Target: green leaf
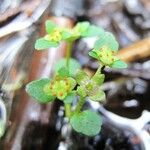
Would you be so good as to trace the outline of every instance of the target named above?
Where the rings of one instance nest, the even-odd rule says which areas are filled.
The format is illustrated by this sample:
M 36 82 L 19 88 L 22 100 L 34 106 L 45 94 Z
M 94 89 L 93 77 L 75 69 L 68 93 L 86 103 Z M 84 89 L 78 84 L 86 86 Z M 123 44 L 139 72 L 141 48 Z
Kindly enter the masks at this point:
M 106 46 L 110 48 L 110 49 L 115 51 L 118 50 L 119 44 L 118 43 L 113 35 L 114 34 L 112 34 L 108 32 L 104 32 L 106 33 L 102 36 L 100 36 L 100 38 L 95 42 L 94 49 L 99 49 L 104 46 Z
M 89 56 L 94 57 L 92 58 L 98 59 L 98 56 L 96 52 L 94 51 L 90 51 L 89 54 Z
M 40 50 L 48 49 L 48 48 L 52 47 L 56 47 L 59 45 L 57 44 L 59 43 L 50 41 L 43 39 L 45 38 L 41 38 L 37 40 L 36 39 L 35 48 L 35 49 Z
M 76 92 L 74 91 L 71 92 L 66 96 L 64 100 L 63 100 L 65 104 L 67 104 L 70 103 L 68 104 L 72 103 L 76 96 Z
M 63 31 L 62 34 L 62 39 L 68 41 L 74 41 L 76 40 L 80 37 L 80 33 L 78 32 L 73 32 L 73 31 L 70 33 L 66 31 Z
M 90 100 L 97 101 L 101 101 L 101 102 L 106 100 L 106 96 L 104 92 L 99 88 L 98 89 L 92 92 L 92 94 L 89 94 L 89 96 Z
M 55 97 L 51 96 L 50 87 L 49 89 L 50 83 L 50 79 L 45 78 L 45 79 L 36 80 L 31 82 L 28 84 L 27 84 L 26 88 L 26 92 L 31 96 L 37 100 L 38 102 L 45 103 L 50 102 L 54 100 L 54 98 Z
M 79 31 L 81 35 L 85 33 L 89 26 L 90 25 L 89 22 L 85 21 L 86 22 L 81 22 L 77 23 L 75 27 L 73 28 L 78 31 Z
M 89 110 L 85 110 L 87 111 L 84 111 L 80 113 L 74 114 L 71 118 L 70 122 L 74 130 L 80 133 L 84 134 L 88 136 L 93 136 L 97 135 L 100 131 L 101 130 L 102 120 L 100 116 L 95 112 Z
M 76 85 L 76 80 L 74 78 L 70 77 L 67 78 L 70 83 L 70 90 L 74 89 L 74 88 Z
M 65 31 L 62 31 L 62 39 L 65 40 L 71 37 L 73 35 L 67 31 L 63 30 Z
M 70 76 L 73 76 L 71 77 L 75 76 L 77 70 L 81 68 L 81 66 L 78 62 L 78 61 L 72 58 L 70 58 L 69 65 L 69 72 Z M 59 69 L 63 67 L 66 67 L 66 62 L 68 61 L 64 58 L 65 59 L 60 59 L 55 65 L 54 70 L 55 68 L 55 72 L 58 72 Z
M 87 96 L 86 89 L 82 86 L 78 86 L 77 88 L 77 92 L 79 96 L 86 97 Z
M 48 20 L 45 22 L 46 32 L 50 34 L 53 30 L 53 29 L 57 27 L 57 25 L 53 22 L 49 20 Z
M 69 77 L 69 69 L 68 71 L 67 67 L 63 67 L 58 70 L 58 74 L 62 77 Z
M 127 64 L 124 62 L 120 60 L 118 60 L 114 62 L 111 67 L 114 68 L 121 68 L 119 69 L 127 68 Z
M 85 84 L 83 83 L 86 82 L 89 80 L 90 80 L 89 76 L 86 74 L 87 73 L 82 70 L 78 70 L 76 74 L 76 80 L 79 85 Z
M 104 82 L 105 76 L 106 75 L 102 74 L 97 73 L 90 79 L 92 80 L 98 85 L 100 85 Z
M 81 22 L 77 23 L 75 27 L 73 29 L 67 30 L 62 31 L 62 39 L 68 41 L 73 41 L 79 38 L 80 38 L 81 34 L 83 34 L 85 31 L 86 33 L 86 31 L 89 26 L 89 22 Z
M 98 36 L 103 36 L 105 32 L 104 31 L 102 28 L 94 25 L 90 25 L 87 30 L 83 33 L 82 34 L 83 37 L 87 37 Z

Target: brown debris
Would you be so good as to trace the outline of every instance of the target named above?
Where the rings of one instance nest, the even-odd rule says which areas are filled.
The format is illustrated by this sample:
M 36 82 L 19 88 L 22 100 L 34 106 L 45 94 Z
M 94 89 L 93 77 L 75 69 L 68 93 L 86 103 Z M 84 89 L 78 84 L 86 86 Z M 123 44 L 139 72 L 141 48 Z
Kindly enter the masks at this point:
M 145 58 L 146 58 L 150 57 L 150 38 L 149 38 L 142 40 L 131 45 L 127 47 L 122 49 L 118 52 L 118 56 L 123 60 L 129 62 L 131 62 Z

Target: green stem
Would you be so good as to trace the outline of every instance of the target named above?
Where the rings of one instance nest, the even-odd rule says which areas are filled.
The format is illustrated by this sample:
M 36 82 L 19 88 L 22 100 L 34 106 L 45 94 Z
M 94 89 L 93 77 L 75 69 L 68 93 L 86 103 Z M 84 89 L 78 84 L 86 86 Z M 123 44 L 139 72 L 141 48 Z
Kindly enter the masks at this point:
M 103 65 L 99 65 L 99 66 L 96 72 L 94 73 L 96 74 L 100 74 L 101 72 L 101 68 L 102 70 Z
M 69 63 L 71 55 L 71 54 L 73 43 L 72 41 L 68 41 L 67 43 L 67 47 L 66 58 L 67 62 L 66 60 L 66 67 L 69 68 Z M 70 120 L 71 112 L 71 104 L 65 104 L 65 116 L 69 118 Z
M 71 105 L 69 104 L 65 104 L 65 116 L 68 118 L 70 118 L 71 114 Z
M 85 97 L 81 97 L 80 95 L 80 98 L 78 102 L 74 112 L 77 113 L 79 113 L 81 110 L 85 102 Z
M 68 41 L 67 44 L 67 48 L 66 57 L 67 61 L 66 62 L 66 66 L 69 67 L 69 63 L 71 55 L 71 54 L 73 43 L 72 41 Z

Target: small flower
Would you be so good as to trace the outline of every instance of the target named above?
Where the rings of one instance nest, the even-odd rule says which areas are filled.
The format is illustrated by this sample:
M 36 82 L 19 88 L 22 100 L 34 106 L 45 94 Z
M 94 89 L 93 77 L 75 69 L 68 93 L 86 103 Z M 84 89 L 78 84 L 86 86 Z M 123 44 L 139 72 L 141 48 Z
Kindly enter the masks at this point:
M 120 60 L 115 56 L 116 52 L 111 50 L 106 46 L 104 46 L 98 50 L 93 49 L 92 52 L 94 52 L 96 56 L 96 57 L 100 62 L 106 66 L 111 66 L 113 63 L 114 62 L 118 60 Z
M 91 51 L 89 53 L 90 56 L 97 59 L 102 65 L 111 67 L 116 68 L 125 68 L 127 67 L 126 63 L 125 63 L 119 59 L 116 55 L 116 51 L 112 50 L 106 46 L 104 46 L 99 49 L 94 49 Z
M 56 97 L 61 100 L 65 99 L 65 98 L 74 88 L 76 84 L 76 82 L 73 78 L 69 77 L 67 77 L 63 78 L 57 75 L 54 79 L 50 84 L 50 88 L 49 86 L 51 93 L 51 95 L 55 97 Z
M 89 23 L 87 22 L 77 23 L 77 25 L 73 28 L 72 29 L 64 28 L 57 26 L 56 24 L 49 20 L 48 19 L 45 23 L 46 29 L 47 34 L 43 37 L 38 39 L 35 44 L 35 49 L 40 50 L 49 49 L 47 48 L 53 47 L 57 47 L 60 43 L 60 42 L 64 40 L 65 41 L 73 41 L 77 39 L 88 29 L 89 25 Z
M 101 84 L 103 83 L 104 79 L 104 75 L 102 74 L 96 74 L 91 78 L 83 71 L 80 70 L 80 72 L 79 70 L 76 76 L 76 79 L 77 83 L 81 86 L 78 86 L 77 91 L 80 96 L 84 97 L 88 96 L 91 100 L 96 101 L 100 101 L 105 100 L 105 93 L 101 90 L 100 85 Z
M 49 41 L 56 42 L 60 42 L 62 39 L 61 31 L 62 32 L 59 28 L 58 28 L 56 28 L 53 30 L 44 37 L 44 39 Z
M 62 33 L 63 29 L 62 28 L 57 26 L 56 24 L 49 20 L 48 19 L 45 23 L 46 29 L 47 34 L 43 37 L 38 39 L 35 44 L 35 49 L 40 50 L 47 49 L 51 47 L 57 47 L 62 40 L 63 40 Z

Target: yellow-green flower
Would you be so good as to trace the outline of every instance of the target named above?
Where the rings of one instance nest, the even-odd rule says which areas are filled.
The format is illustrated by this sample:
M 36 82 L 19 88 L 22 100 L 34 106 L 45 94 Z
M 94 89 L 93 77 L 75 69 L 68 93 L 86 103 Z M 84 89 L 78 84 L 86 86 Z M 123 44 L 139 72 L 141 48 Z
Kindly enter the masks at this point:
M 56 24 L 49 20 L 48 19 L 45 23 L 46 30 L 47 34 L 43 37 L 37 40 L 35 44 L 35 49 L 40 50 L 47 49 L 51 47 L 57 47 L 60 43 L 62 41 L 74 41 L 80 38 L 81 37 L 88 37 L 101 35 L 105 32 L 104 31 L 102 28 L 92 25 L 89 24 L 91 23 L 84 21 L 86 22 L 80 22 L 75 25 L 72 29 L 64 28 L 57 26 Z
M 113 51 L 111 50 L 106 46 L 104 46 L 98 50 L 94 50 L 96 49 L 92 50 L 93 53 L 95 53 L 96 58 L 103 64 L 106 66 L 111 66 L 113 63 L 114 62 L 118 60 L 120 60 L 115 56 L 116 52 L 117 51 Z
M 103 46 L 99 49 L 94 49 L 91 51 L 89 53 L 90 56 L 97 59 L 102 65 L 111 67 L 116 68 L 126 68 L 127 66 L 127 64 L 119 59 L 116 55 L 116 51 L 112 50 L 108 47 L 104 45 L 105 46 Z
M 60 29 L 57 28 L 55 29 L 50 33 L 45 36 L 44 39 L 49 41 L 56 42 L 60 42 L 62 39 L 61 31 L 62 32 Z
M 76 82 L 73 78 L 69 77 L 67 77 L 63 78 L 57 75 L 54 79 L 50 84 L 50 88 L 49 86 L 51 94 L 51 95 L 58 98 L 58 99 L 62 100 L 72 91 L 76 84 Z
M 47 34 L 43 37 L 37 40 L 35 44 L 35 49 L 40 50 L 47 49 L 51 47 L 57 47 L 62 40 L 62 33 L 63 29 L 62 28 L 57 26 L 56 24 L 49 20 L 47 20 L 45 24 L 46 28 L 46 30 Z
M 101 83 L 102 84 L 104 80 L 104 74 L 97 74 L 99 73 L 95 74 L 91 79 L 84 71 L 81 70 L 77 72 L 76 77 L 76 79 L 77 83 L 81 86 L 78 86 L 77 91 L 80 96 L 85 97 L 87 96 L 88 97 L 92 100 L 95 101 L 101 101 L 105 100 L 105 94 L 100 87 Z

